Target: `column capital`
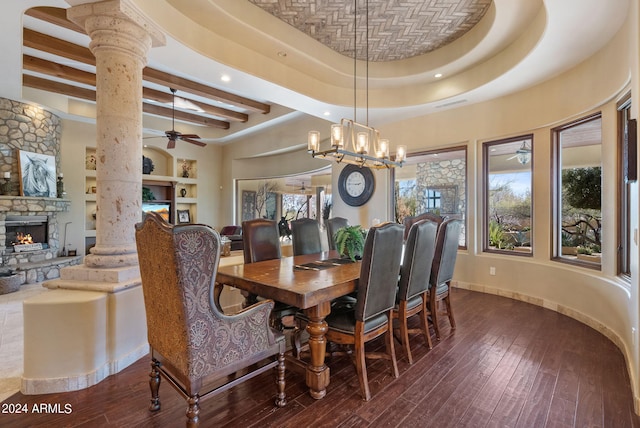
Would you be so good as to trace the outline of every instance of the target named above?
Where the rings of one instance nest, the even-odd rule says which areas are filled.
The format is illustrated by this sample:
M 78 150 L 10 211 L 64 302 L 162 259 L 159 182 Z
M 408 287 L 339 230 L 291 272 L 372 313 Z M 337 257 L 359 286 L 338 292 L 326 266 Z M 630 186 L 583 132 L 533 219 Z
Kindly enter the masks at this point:
M 166 41 L 164 33 L 159 26 L 149 19 L 129 0 L 106 0 L 108 1 L 90 2 L 71 7 L 67 12 L 67 18 L 73 22 L 81 26 L 91 36 L 91 31 L 98 29 L 115 29 L 111 26 L 126 22 L 134 24 L 146 33 L 150 38 L 152 47 L 156 47 L 165 45 Z M 102 24 L 108 24 L 107 28 L 98 28 Z

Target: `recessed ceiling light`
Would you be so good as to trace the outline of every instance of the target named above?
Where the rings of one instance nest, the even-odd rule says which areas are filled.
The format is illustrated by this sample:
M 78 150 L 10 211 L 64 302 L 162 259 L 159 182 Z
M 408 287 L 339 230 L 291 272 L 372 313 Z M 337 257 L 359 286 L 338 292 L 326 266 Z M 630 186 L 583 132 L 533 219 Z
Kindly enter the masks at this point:
M 440 78 L 442 77 L 442 73 L 437 73 L 433 76 L 436 78 Z
M 332 114 L 328 111 L 326 111 L 322 114 L 324 114 L 324 116 L 329 116 Z
M 225 74 L 224 73 L 221 77 L 221 81 L 225 82 L 229 82 L 231 79 L 231 77 L 229 75 Z

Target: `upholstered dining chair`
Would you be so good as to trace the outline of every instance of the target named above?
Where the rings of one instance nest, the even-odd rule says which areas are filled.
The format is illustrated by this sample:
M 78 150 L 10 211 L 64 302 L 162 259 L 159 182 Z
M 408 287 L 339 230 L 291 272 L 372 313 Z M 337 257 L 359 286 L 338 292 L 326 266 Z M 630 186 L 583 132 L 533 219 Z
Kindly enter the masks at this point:
M 338 217 L 334 217 L 326 220 L 326 229 L 328 242 L 328 246 L 329 250 L 333 250 L 337 249 L 335 242 L 335 235 L 338 229 L 340 229 L 349 226 L 349 222 L 346 218 Z
M 322 251 L 322 244 L 319 225 L 317 220 L 306 218 L 291 221 L 292 243 L 292 247 L 293 255 L 299 255 L 319 253 Z
M 408 216 L 403 219 L 403 224 L 405 228 L 404 237 L 405 241 L 407 240 L 410 229 L 413 224 L 419 221 L 424 220 L 429 220 L 437 224 L 438 228 L 447 217 L 445 216 L 441 216 L 437 214 L 430 212 L 425 212 L 415 216 Z
M 277 222 L 275 220 L 261 219 L 254 219 L 242 222 L 243 238 L 243 252 L 245 264 L 274 259 L 281 258 L 281 249 Z
M 430 278 L 429 289 L 429 307 L 436 337 L 439 341 L 440 337 L 438 304 L 444 301 L 446 311 L 452 330 L 456 328 L 450 297 L 451 283 L 456 261 L 459 242 L 459 238 L 462 222 L 456 219 L 448 219 L 443 222 L 438 229 L 436 241 L 436 246 Z
M 326 319 L 328 326 L 326 337 L 327 341 L 342 345 L 353 345 L 354 349 L 355 363 L 363 399 L 367 401 L 371 398 L 366 367 L 366 359 L 386 359 L 390 361 L 393 376 L 398 378 L 398 372 L 391 321 L 396 295 L 403 243 L 403 226 L 393 223 L 387 223 L 369 228 L 366 240 L 362 260 L 355 305 L 335 305 Z M 386 352 L 365 352 L 365 343 L 385 334 Z
M 395 307 L 393 313 L 393 317 L 397 322 L 401 344 L 407 357 L 409 364 L 413 363 L 408 334 L 423 333 L 428 349 L 432 349 L 428 320 L 428 290 L 432 264 L 435 251 L 437 224 L 429 220 L 420 220 L 411 226 L 404 248 L 404 256 L 401 268 Z M 421 329 L 408 329 L 408 318 L 419 314 Z
M 278 224 L 275 220 L 263 219 L 254 219 L 242 222 L 243 236 L 243 247 L 244 263 L 247 264 L 267 260 L 277 259 L 281 258 L 280 235 L 279 236 Z M 281 331 L 286 327 L 282 321 L 284 317 L 296 315 L 297 308 L 276 301 L 270 317 L 271 326 Z M 258 296 L 250 295 L 247 298 L 247 303 L 252 304 L 258 300 Z M 293 329 L 293 325 L 288 327 Z
M 183 225 L 173 226 L 167 223 L 156 213 L 149 213 L 143 222 L 136 225 L 135 233 L 146 313 L 151 359 L 150 385 L 151 391 L 150 411 L 160 411 L 159 389 L 162 376 L 187 399 L 187 427 L 197 427 L 199 423 L 200 400 L 228 389 L 260 373 L 276 368 L 277 406 L 281 407 L 286 404 L 285 389 L 285 335 L 269 326 L 269 314 L 274 305 L 273 301 L 262 301 L 233 316 L 225 315 L 216 300 L 220 294 L 220 288 L 214 285 L 220 256 L 220 235 L 213 229 L 204 225 Z M 202 393 L 201 389 L 212 384 L 217 386 Z M 241 373 L 228 382 L 229 376 L 237 372 Z

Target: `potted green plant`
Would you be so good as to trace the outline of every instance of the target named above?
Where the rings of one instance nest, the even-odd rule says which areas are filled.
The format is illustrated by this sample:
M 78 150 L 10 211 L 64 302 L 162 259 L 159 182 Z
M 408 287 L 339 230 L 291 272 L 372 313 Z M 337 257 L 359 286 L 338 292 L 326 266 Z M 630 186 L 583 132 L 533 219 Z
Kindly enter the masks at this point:
M 359 224 L 338 229 L 334 238 L 336 245 L 336 247 L 341 257 L 349 258 L 353 261 L 361 258 L 364 248 L 365 233 Z

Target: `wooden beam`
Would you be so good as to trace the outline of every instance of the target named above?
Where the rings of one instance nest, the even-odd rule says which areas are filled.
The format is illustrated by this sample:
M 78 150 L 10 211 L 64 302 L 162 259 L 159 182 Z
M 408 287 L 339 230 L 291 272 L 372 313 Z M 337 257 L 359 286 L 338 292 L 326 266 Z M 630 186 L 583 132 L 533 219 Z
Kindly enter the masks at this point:
M 233 94 L 202 84 L 175 76 L 158 70 L 152 69 L 147 67 L 143 71 L 143 76 L 144 80 L 197 95 L 207 98 L 213 99 L 252 111 L 267 114 L 270 110 L 270 105 Z
M 59 64 L 46 60 L 27 55 L 23 55 L 23 68 L 32 71 L 53 76 L 64 79 L 93 86 L 97 85 L 95 74 Z M 200 107 L 205 113 L 226 119 L 238 122 L 245 122 L 249 119 L 246 114 L 229 110 L 190 100 Z M 170 93 L 159 91 L 149 88 L 143 88 L 143 98 L 153 100 L 164 103 L 171 103 L 173 99 Z M 170 113 L 167 117 L 173 117 Z
M 95 66 L 95 57 L 89 49 L 60 39 L 25 28 L 23 30 L 23 44 L 28 47 L 77 61 L 83 63 Z
M 34 18 L 39 19 L 52 24 L 60 26 L 79 33 L 86 34 L 83 28 L 71 21 L 67 19 L 66 9 L 61 8 L 41 6 L 42 7 L 33 7 L 25 11 L 25 14 Z
M 96 102 L 95 91 L 88 89 L 78 87 L 37 77 L 28 75 L 23 75 L 23 85 L 29 87 L 73 97 Z
M 221 129 L 229 129 L 230 124 L 227 122 L 193 114 L 177 110 L 175 112 L 175 118 L 179 120 L 209 127 Z M 143 111 L 146 113 L 167 117 L 172 117 L 173 112 L 171 108 L 164 107 L 147 103 L 143 103 Z
M 205 113 L 219 117 L 228 120 L 236 122 L 246 122 L 248 119 L 248 115 L 243 113 L 214 106 L 181 96 L 180 97 L 193 103 L 202 109 Z M 143 90 L 143 97 L 152 100 L 164 103 L 171 103 L 173 99 L 171 93 L 160 91 L 145 87 Z
M 23 75 L 23 84 L 24 86 L 73 97 L 96 102 L 96 97 L 95 91 L 63 83 L 57 82 L 34 76 L 28 75 Z M 176 110 L 174 118 L 187 122 L 218 129 L 227 129 L 231 126 L 227 122 Z M 172 109 L 146 103 L 143 103 L 143 112 L 169 118 L 173 118 L 173 113 Z
M 64 79 L 96 87 L 96 78 L 95 74 L 46 60 L 27 55 L 23 55 L 23 68 L 32 71 L 53 76 Z
M 142 70 L 144 80 L 222 102 L 252 111 L 267 114 L 270 110 L 270 105 L 226 92 L 209 86 L 153 69 L 147 67 Z M 95 66 L 95 58 L 89 49 L 84 47 L 25 28 L 23 32 L 23 42 L 25 46 L 38 50 L 47 52 L 79 62 Z M 211 110 L 211 115 L 221 115 L 222 111 L 218 107 L 205 105 L 201 108 L 206 111 Z M 247 121 L 244 117 L 229 113 L 225 113 L 229 120 L 240 121 Z

